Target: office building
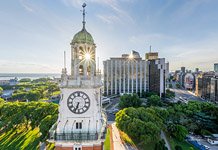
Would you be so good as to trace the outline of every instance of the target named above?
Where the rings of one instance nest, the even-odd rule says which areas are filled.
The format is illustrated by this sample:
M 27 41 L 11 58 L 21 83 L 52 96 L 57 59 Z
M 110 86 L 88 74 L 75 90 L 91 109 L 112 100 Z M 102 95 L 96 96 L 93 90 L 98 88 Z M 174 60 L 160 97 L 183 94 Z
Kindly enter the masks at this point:
M 134 51 L 133 51 L 129 54 L 124 54 L 120 57 L 118 57 L 110 58 L 109 60 L 105 60 L 103 63 L 104 69 L 104 95 L 111 95 L 125 93 L 141 93 L 147 91 L 148 88 L 147 85 L 146 75 L 147 71 L 147 62 L 141 58 L 138 52 Z
M 214 66 L 214 70 L 217 74 L 218 72 L 218 63 L 215 63 Z
M 185 73 L 185 67 L 181 67 L 181 72 L 184 73 Z
M 165 71 L 166 67 L 165 58 L 160 58 L 156 59 L 148 60 L 148 69 L 149 67 L 148 71 L 149 79 L 148 77 L 149 85 L 149 92 L 154 92 L 161 96 L 161 97 L 165 96 L 166 79 L 165 74 L 166 76 Z

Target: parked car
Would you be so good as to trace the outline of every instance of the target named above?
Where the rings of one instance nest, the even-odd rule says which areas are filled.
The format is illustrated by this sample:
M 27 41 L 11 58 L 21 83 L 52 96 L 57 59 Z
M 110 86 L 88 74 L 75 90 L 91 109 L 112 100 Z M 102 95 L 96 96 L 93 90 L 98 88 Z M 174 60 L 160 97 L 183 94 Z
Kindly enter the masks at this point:
M 108 110 L 108 113 L 116 115 L 115 114 L 120 110 L 118 108 L 114 108 L 110 110 Z
M 209 150 L 211 148 L 209 146 L 205 145 L 203 145 L 206 150 Z

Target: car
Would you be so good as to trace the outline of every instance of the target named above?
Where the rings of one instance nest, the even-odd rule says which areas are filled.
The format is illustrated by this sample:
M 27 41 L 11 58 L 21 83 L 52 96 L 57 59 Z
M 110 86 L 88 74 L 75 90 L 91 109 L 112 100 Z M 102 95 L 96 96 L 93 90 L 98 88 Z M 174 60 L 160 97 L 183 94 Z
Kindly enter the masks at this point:
M 120 110 L 118 108 L 114 108 L 107 111 L 107 112 L 111 114 L 115 114 Z
M 209 146 L 205 145 L 203 145 L 206 150 L 209 150 L 211 148 Z

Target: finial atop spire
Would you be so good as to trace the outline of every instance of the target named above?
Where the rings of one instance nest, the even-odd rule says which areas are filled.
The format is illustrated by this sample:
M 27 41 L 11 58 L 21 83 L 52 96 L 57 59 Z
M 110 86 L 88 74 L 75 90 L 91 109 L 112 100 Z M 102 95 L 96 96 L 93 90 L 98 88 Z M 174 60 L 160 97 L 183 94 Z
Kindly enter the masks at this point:
M 83 3 L 82 8 L 83 6 L 83 23 L 82 21 L 83 25 L 83 31 L 85 28 L 85 22 L 86 24 L 85 19 L 85 14 L 86 12 L 85 11 L 86 3 Z

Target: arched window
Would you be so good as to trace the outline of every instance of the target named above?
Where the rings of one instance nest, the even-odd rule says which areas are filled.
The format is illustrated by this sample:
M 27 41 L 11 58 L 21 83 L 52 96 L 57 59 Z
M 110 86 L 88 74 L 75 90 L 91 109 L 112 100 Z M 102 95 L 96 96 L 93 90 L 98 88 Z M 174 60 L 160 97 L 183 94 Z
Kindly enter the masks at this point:
M 79 68 L 79 74 L 82 75 L 83 75 L 84 70 L 83 65 L 80 65 Z

